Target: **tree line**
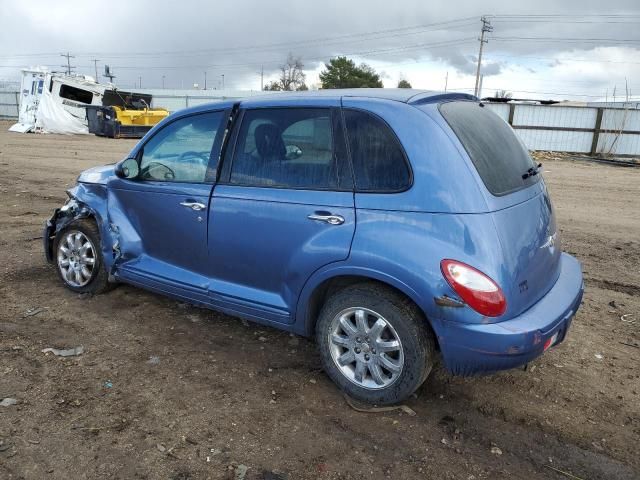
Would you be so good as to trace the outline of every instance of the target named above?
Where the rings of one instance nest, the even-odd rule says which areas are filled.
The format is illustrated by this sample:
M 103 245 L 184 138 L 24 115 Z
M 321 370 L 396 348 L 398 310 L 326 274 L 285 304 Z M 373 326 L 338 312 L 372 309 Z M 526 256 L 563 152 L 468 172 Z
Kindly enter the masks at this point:
M 355 88 L 382 88 L 383 84 L 378 73 L 370 66 L 365 63 L 358 65 L 352 60 L 344 56 L 338 56 L 325 64 L 325 68 L 319 75 L 322 89 Z M 289 54 L 285 63 L 281 65 L 279 78 L 265 85 L 264 90 L 275 91 L 299 91 L 308 90 L 306 83 L 306 76 L 303 70 L 304 66 L 301 58 Z M 401 79 L 398 84 L 398 88 L 412 88 L 410 83 L 406 79 Z

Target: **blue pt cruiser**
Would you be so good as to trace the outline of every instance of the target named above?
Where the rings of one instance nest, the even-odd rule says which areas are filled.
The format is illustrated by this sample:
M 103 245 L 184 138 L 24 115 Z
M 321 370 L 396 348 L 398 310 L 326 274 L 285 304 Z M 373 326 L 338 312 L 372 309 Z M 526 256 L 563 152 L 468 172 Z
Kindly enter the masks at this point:
M 507 124 L 474 96 L 411 90 L 358 89 L 266 95 L 241 101 L 222 101 L 177 112 L 152 129 L 122 162 L 82 172 L 65 205 L 57 210 L 45 226 L 44 249 L 65 285 L 74 292 L 103 292 L 119 281 L 302 335 L 315 335 L 326 374 L 347 394 L 366 403 L 387 404 L 403 401 L 423 383 L 439 356 L 449 371 L 463 376 L 522 366 L 564 339 L 584 293 L 579 261 L 562 252 L 553 208 L 538 166 Z

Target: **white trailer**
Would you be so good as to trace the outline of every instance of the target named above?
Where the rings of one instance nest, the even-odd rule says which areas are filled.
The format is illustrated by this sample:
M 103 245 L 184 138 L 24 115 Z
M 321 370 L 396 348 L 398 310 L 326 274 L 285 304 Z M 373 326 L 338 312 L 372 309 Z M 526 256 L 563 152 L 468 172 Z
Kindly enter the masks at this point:
M 45 67 L 34 67 L 22 70 L 22 74 L 18 123 L 10 127 L 10 131 L 25 133 L 33 131 L 70 134 L 77 133 L 88 133 L 85 106 L 90 105 L 101 105 L 105 90 L 113 86 L 109 84 L 99 84 L 90 76 L 50 72 Z

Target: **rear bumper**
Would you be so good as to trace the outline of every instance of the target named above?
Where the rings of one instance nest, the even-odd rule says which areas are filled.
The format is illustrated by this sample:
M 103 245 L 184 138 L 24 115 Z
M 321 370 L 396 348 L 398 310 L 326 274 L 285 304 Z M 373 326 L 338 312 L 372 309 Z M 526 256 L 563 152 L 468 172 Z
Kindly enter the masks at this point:
M 466 324 L 454 322 L 443 322 L 438 325 L 437 332 L 444 363 L 448 370 L 457 375 L 471 375 L 492 372 L 522 366 L 544 353 L 545 342 L 557 333 L 556 345 L 564 340 L 573 318 L 581 303 L 584 288 L 580 264 L 574 257 L 563 253 L 560 260 L 561 264 L 560 275 L 554 286 L 543 298 L 521 315 L 510 320 L 492 324 Z

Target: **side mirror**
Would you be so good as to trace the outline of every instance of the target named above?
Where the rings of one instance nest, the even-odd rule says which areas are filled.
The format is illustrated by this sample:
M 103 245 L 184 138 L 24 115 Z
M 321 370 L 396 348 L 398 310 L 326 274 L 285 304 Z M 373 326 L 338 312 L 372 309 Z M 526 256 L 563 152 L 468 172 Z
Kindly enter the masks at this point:
M 138 161 L 134 158 L 128 158 L 116 164 L 114 171 L 115 175 L 120 178 L 127 179 L 133 179 L 137 178 L 140 172 L 139 167 Z

